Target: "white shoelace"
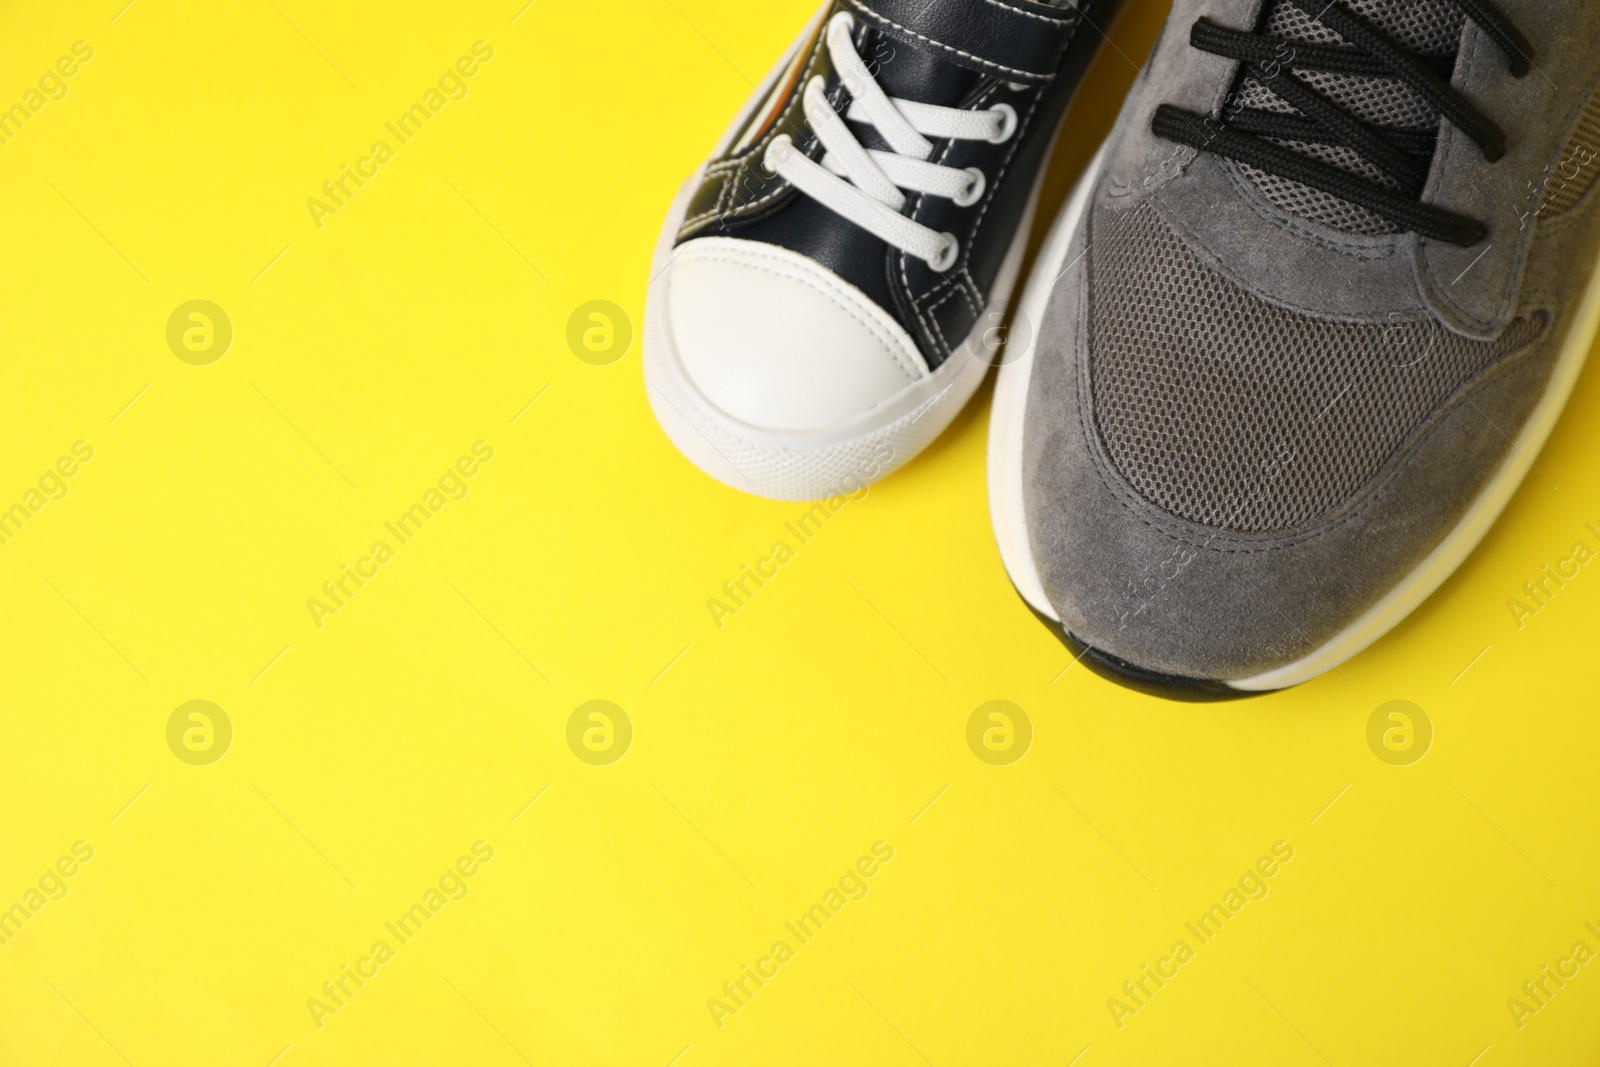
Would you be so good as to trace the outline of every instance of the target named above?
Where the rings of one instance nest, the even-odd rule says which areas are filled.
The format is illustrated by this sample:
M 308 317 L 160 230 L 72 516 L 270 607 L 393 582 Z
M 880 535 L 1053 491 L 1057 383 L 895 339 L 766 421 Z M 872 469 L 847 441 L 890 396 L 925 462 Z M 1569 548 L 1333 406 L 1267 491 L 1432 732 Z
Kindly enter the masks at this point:
M 959 241 L 953 234 L 937 232 L 902 215 L 906 190 L 947 198 L 964 207 L 976 203 L 984 193 L 987 179 L 978 167 L 959 169 L 928 162 L 934 147 L 927 137 L 1002 143 L 1016 131 L 1016 110 L 1004 103 L 985 110 L 962 110 L 888 97 L 873 77 L 853 43 L 854 16 L 844 11 L 831 18 L 827 31 L 828 52 L 852 103 L 842 118 L 826 98 L 824 77 L 813 77 L 803 92 L 804 113 L 827 153 L 820 164 L 795 149 L 789 134 L 777 136 L 765 152 L 764 165 L 824 206 L 899 249 L 924 260 L 936 271 L 948 271 L 959 258 Z M 864 148 L 844 119 L 872 124 L 894 151 Z

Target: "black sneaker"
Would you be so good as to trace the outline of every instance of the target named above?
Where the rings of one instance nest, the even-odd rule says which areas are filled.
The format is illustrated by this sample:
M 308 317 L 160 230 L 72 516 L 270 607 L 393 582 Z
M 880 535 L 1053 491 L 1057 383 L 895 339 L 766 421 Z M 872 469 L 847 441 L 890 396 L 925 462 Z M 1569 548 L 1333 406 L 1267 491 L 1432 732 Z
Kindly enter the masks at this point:
M 644 337 L 644 372 L 650 404 L 668 437 L 697 466 L 730 486 L 778 499 L 816 499 L 883 478 L 933 441 L 972 395 L 1003 342 L 1002 311 L 1013 289 L 1043 166 L 1069 99 L 1102 37 L 1082 24 L 1086 10 L 1104 20 L 1119 0 L 836 0 L 827 4 L 749 102 L 712 158 L 684 187 L 672 207 L 652 268 Z

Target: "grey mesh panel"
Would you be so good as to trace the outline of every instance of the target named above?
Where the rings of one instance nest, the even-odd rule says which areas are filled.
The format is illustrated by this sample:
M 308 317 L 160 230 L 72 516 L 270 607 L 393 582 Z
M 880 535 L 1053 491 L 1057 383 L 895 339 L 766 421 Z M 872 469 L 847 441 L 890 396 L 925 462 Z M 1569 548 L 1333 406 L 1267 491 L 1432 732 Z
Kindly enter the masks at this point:
M 1563 150 L 1560 162 L 1546 180 L 1543 213 L 1549 215 L 1560 214 L 1576 206 L 1593 187 L 1600 176 L 1600 94 L 1590 100 L 1573 136 Z
M 1146 204 L 1115 221 L 1115 232 L 1092 235 L 1089 379 L 1098 431 L 1121 475 L 1151 504 L 1199 525 L 1248 532 L 1282 531 L 1308 523 L 1350 498 L 1441 403 L 1479 371 L 1532 342 L 1544 330 L 1544 316 L 1520 319 L 1496 342 L 1469 341 L 1425 318 L 1378 325 L 1343 324 L 1305 317 L 1262 302 L 1210 270 Z
M 1304 185 L 1298 182 L 1262 171 L 1243 163 L 1234 164 L 1256 185 L 1267 199 L 1285 213 L 1295 217 L 1311 219 L 1342 232 L 1361 235 L 1381 235 L 1397 232 L 1393 223 L 1365 208 Z M 1294 144 L 1294 147 L 1307 155 L 1336 165 L 1385 185 L 1394 186 L 1376 168 L 1350 149 L 1339 146 Z
M 1343 105 L 1366 121 L 1379 126 L 1412 129 L 1434 129 L 1437 124 L 1437 117 L 1426 102 L 1410 87 L 1397 80 L 1345 73 L 1311 71 L 1300 71 L 1298 77 L 1325 95 Z
M 1419 95 L 1397 79 L 1304 70 L 1297 76 L 1365 121 L 1384 127 L 1433 131 L 1439 121 Z M 1466 15 L 1449 0 L 1343 0 L 1348 8 L 1392 34 L 1404 45 L 1425 55 L 1453 55 L 1458 48 Z M 1291 215 L 1354 234 L 1377 235 L 1399 232 L 1395 225 L 1372 212 L 1305 185 L 1247 167 L 1241 168 L 1269 202 Z M 1322 44 L 1344 44 L 1343 39 L 1286 0 L 1270 0 L 1263 21 L 1264 31 L 1274 36 Z M 1395 184 L 1349 149 L 1333 146 L 1279 142 L 1296 150 L 1393 188 Z M 1239 99 L 1245 106 L 1280 112 L 1294 111 L 1264 85 L 1246 74 L 1238 87 Z
M 1378 235 L 1397 232 L 1393 224 L 1375 213 L 1289 179 L 1270 174 L 1245 164 L 1237 163 L 1238 167 L 1261 191 L 1270 202 L 1291 216 L 1309 218 L 1344 232 L 1366 235 Z M 1393 188 L 1398 186 L 1375 166 L 1350 149 L 1338 145 L 1306 144 L 1268 138 L 1275 142 Z M 1248 76 L 1241 81 L 1238 97 L 1238 106 L 1271 112 L 1293 114 L 1296 110 L 1256 79 Z M 1317 75 L 1308 73 L 1299 75 L 1320 91 L 1329 92 L 1329 79 L 1343 78 L 1346 85 L 1355 79 L 1347 75 Z M 1418 97 L 1410 93 L 1409 102 L 1426 113 Z M 1363 78 L 1363 83 L 1382 84 L 1377 79 Z M 1395 94 L 1402 102 L 1408 99 L 1405 94 Z
M 1444 0 L 1343 0 L 1345 7 L 1393 35 L 1406 47 L 1431 55 L 1454 54 L 1466 19 L 1460 8 Z M 1335 33 L 1303 13 L 1298 7 L 1283 0 L 1272 0 L 1265 27 L 1270 34 L 1321 43 L 1344 43 Z

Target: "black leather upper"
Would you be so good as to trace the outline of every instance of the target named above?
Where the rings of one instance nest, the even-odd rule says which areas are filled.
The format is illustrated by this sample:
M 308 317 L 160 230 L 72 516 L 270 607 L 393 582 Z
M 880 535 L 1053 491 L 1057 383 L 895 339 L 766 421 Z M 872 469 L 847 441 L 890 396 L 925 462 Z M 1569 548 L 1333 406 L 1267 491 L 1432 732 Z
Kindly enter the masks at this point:
M 1060 60 L 1080 21 L 1075 9 L 1050 7 L 1022 0 L 851 0 L 846 9 L 900 43 L 934 52 L 947 61 L 966 68 L 1012 81 L 1041 84 L 1053 80 Z
M 678 235 L 678 243 L 707 236 L 726 236 L 783 246 L 821 263 L 888 310 L 916 341 L 930 368 L 936 368 L 966 339 L 987 307 L 990 291 L 1015 234 L 1065 107 L 1101 38 L 1093 31 L 1079 37 L 1080 11 L 1021 0 L 834 0 L 779 78 L 771 106 L 759 107 L 731 143 L 750 142 L 709 164 Z M 1008 103 L 1018 115 L 1017 131 L 1006 142 L 936 141 L 931 161 L 954 168 L 978 167 L 988 182 L 980 201 L 964 208 L 943 197 L 908 194 L 903 213 L 932 230 L 954 234 L 961 243 L 957 265 L 942 273 L 889 245 L 803 194 L 761 164 L 771 139 L 787 133 L 797 150 L 818 161 L 825 152 L 804 116 L 801 100 L 807 82 L 822 76 L 829 101 L 842 114 L 850 104 L 825 44 L 827 22 L 841 10 L 855 15 L 854 42 L 879 84 L 891 97 L 974 110 Z M 890 149 L 872 126 L 851 121 L 851 130 L 867 148 Z M 1103 19 L 1121 0 L 1078 0 L 1090 15 Z

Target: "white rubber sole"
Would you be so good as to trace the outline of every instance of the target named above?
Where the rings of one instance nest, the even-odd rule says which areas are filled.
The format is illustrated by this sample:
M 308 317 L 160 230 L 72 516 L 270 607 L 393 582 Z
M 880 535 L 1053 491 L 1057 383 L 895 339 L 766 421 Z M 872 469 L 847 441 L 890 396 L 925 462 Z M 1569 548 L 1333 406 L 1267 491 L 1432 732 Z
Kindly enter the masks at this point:
M 1038 612 L 1059 622 L 1059 615 L 1050 603 L 1036 569 L 1029 539 L 1023 491 L 1023 420 L 1039 330 L 1054 286 L 1063 271 L 1065 258 L 1097 177 L 1105 150 L 1103 146 L 1088 166 L 1053 225 L 1039 253 L 1016 313 L 1033 325 L 1033 338 L 1026 351 L 999 370 L 992 407 L 988 456 L 989 497 L 992 523 L 1004 567 L 1018 593 Z
M 1302 684 L 1346 662 L 1390 631 L 1434 593 L 1480 543 L 1524 480 L 1567 402 L 1600 329 L 1600 271 L 1597 267 L 1543 396 L 1522 429 L 1505 461 L 1460 521 L 1420 565 L 1342 631 L 1297 661 L 1255 675 L 1221 681 L 1242 694 L 1278 690 Z M 1034 609 L 1059 623 L 1059 614 L 1049 603 L 1035 565 L 1027 529 L 1023 487 L 1023 423 L 1033 356 L 1032 346 L 1022 358 L 1001 370 L 996 386 L 991 426 L 989 462 L 991 515 L 1002 559 L 1015 588 Z M 1039 325 L 1101 164 L 1098 155 L 1053 227 L 1018 308 Z
M 1042 165 L 1023 216 L 991 292 L 990 301 L 968 337 L 935 371 L 869 410 L 840 423 L 816 430 L 778 431 L 749 424 L 720 409 L 693 383 L 677 354 L 666 312 L 665 273 L 672 262 L 675 240 L 704 167 L 684 184 L 670 209 L 653 257 L 643 333 L 643 368 L 648 400 L 661 427 L 675 447 L 700 470 L 733 488 L 774 499 L 790 501 L 814 500 L 850 492 L 888 476 L 922 451 L 948 427 L 978 389 L 995 357 L 983 341 L 999 322 L 1016 285 L 1045 171 Z M 772 82 L 789 66 L 791 51 L 755 93 L 742 116 L 730 126 L 730 138 L 752 109 L 770 96 Z

